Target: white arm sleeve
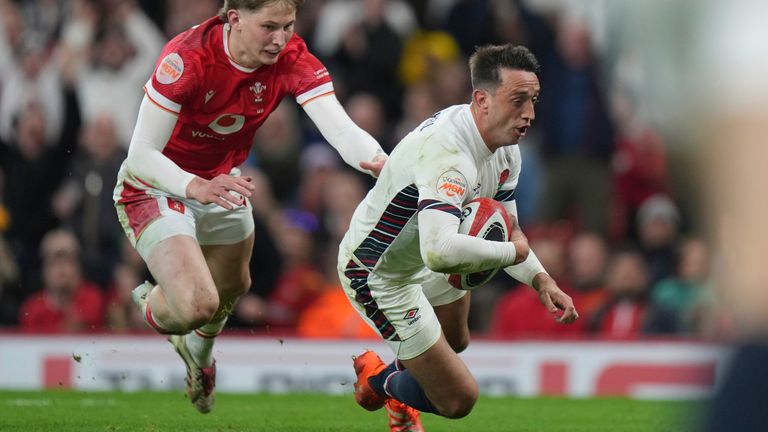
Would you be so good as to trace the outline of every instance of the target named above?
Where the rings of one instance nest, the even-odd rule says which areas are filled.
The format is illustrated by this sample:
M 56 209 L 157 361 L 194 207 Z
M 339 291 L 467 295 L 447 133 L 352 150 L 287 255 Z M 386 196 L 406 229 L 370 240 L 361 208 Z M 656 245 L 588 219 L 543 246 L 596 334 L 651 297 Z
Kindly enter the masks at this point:
M 371 174 L 370 172 L 359 167 L 359 163 L 363 161 L 369 161 L 378 154 L 385 154 L 378 142 L 369 134 L 353 122 L 339 102 L 335 95 L 331 93 L 314 99 L 303 105 L 303 109 L 318 128 L 324 137 L 337 151 L 346 163 L 357 170 Z
M 533 280 L 538 273 L 547 273 L 543 266 L 536 256 L 533 250 L 531 249 L 525 261 L 519 264 L 510 266 L 504 268 L 504 271 L 509 275 L 520 282 L 532 287 Z M 517 210 L 515 201 L 510 201 L 506 202 L 502 202 L 502 204 L 510 215 L 515 217 L 517 220 Z
M 179 197 L 186 197 L 186 187 L 195 175 L 185 171 L 164 155 L 162 151 L 170 138 L 177 121 L 177 116 L 157 106 L 145 95 L 140 107 L 137 121 L 131 141 L 126 162 L 127 168 L 130 173 L 144 182 L 159 189 Z
M 421 254 L 423 261 L 430 270 L 442 273 L 469 273 L 501 267 L 509 266 L 516 259 L 516 252 L 514 244 L 510 242 L 497 242 L 458 233 L 459 219 L 455 216 L 439 210 L 426 209 L 419 212 L 418 218 Z

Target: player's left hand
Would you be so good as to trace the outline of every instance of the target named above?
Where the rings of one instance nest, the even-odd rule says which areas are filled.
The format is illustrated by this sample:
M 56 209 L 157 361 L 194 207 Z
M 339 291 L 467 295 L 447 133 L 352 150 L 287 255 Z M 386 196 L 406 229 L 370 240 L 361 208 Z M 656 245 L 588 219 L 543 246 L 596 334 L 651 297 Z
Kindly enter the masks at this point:
M 360 168 L 365 170 L 369 170 L 375 178 L 378 178 L 380 173 L 384 166 L 387 160 L 387 156 L 383 154 L 378 154 L 370 161 L 363 161 L 359 163 Z
M 557 322 L 568 324 L 574 322 L 579 316 L 575 308 L 572 298 L 561 290 L 553 279 L 545 273 L 540 273 L 534 278 L 533 285 L 537 292 L 542 303 L 550 313 L 556 314 L 560 311 L 564 312 L 555 318 Z

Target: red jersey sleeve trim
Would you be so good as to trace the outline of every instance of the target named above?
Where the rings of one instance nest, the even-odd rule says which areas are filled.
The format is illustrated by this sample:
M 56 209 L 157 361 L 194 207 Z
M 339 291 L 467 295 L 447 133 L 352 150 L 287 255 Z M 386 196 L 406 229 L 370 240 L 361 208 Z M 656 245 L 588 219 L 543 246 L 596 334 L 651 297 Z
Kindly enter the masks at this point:
M 332 82 L 327 82 L 296 96 L 296 101 L 301 105 L 303 105 L 311 100 L 324 95 L 335 92 L 334 91 Z
M 144 89 L 149 99 L 158 106 L 163 109 L 170 112 L 175 114 L 179 114 L 181 109 L 181 105 L 172 101 L 163 95 L 155 89 L 152 85 L 152 80 L 150 79 L 144 87 Z
M 331 95 L 335 93 L 335 91 L 331 91 L 326 93 L 325 93 L 312 97 L 311 98 L 306 100 L 302 103 L 299 105 L 303 106 L 306 106 L 306 104 L 319 98 L 324 96 Z

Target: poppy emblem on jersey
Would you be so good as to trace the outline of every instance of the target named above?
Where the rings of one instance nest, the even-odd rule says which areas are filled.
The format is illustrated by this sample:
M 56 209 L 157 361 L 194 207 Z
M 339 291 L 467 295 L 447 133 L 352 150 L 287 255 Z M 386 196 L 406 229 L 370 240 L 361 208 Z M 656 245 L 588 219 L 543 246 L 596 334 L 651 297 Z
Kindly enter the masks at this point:
M 452 200 L 457 198 L 462 199 L 466 193 L 467 187 L 467 183 L 464 176 L 456 170 L 451 170 L 442 174 L 438 180 L 437 185 L 437 192 L 439 196 Z
M 168 208 L 183 214 L 185 213 L 185 205 L 181 202 L 177 200 L 171 198 L 167 198 L 167 200 Z
M 500 189 L 507 180 L 509 177 L 510 173 L 509 169 L 504 169 L 501 173 L 499 179 L 498 188 Z
M 184 63 L 181 57 L 176 53 L 172 53 L 164 57 L 157 69 L 155 75 L 158 82 L 162 84 L 170 84 L 177 81 L 182 76 L 184 69 Z
M 418 312 L 419 310 L 419 308 L 414 308 L 409 310 L 408 310 L 404 317 L 405 320 L 409 320 L 414 318 Z
M 266 90 L 267 87 L 261 83 L 257 82 L 252 86 L 248 88 L 253 92 L 255 96 L 254 101 L 257 103 L 262 102 L 263 100 L 261 96 L 263 91 Z
M 214 120 L 208 125 L 213 131 L 222 135 L 226 135 L 234 133 L 242 129 L 245 121 L 245 116 L 234 114 L 222 114 Z

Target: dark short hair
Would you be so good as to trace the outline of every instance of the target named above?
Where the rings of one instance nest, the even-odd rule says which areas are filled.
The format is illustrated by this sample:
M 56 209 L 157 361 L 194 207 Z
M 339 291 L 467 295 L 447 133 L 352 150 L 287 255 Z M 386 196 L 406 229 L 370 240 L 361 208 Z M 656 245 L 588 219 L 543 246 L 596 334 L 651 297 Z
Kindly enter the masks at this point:
M 520 45 L 504 44 L 506 45 L 489 45 L 478 47 L 469 59 L 469 63 L 472 87 L 475 89 L 482 88 L 490 90 L 494 89 L 501 84 L 500 71 L 501 68 L 520 70 L 536 73 L 541 69 L 539 63 L 535 56 L 525 47 Z
M 225 0 L 223 7 L 219 10 L 218 15 L 220 19 L 226 22 L 228 21 L 227 16 L 227 11 L 231 9 L 237 9 L 251 11 L 257 11 L 266 6 L 273 3 L 284 3 L 296 9 L 302 5 L 305 0 Z

